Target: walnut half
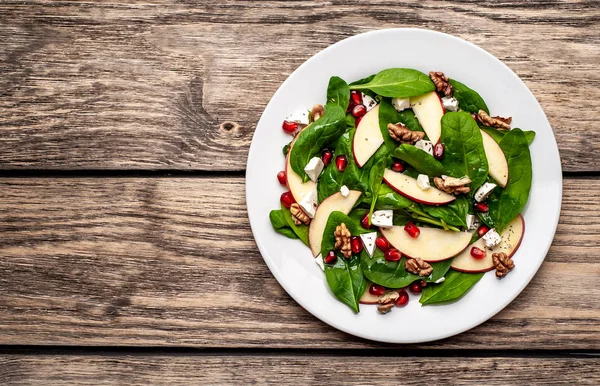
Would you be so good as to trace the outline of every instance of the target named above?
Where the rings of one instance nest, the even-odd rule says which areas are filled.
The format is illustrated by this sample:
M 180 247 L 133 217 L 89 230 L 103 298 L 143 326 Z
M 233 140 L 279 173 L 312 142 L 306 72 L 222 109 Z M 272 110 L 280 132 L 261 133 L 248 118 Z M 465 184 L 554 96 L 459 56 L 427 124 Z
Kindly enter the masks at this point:
M 446 193 L 455 195 L 462 194 L 470 193 L 470 189 L 467 185 L 471 183 L 470 178 L 465 176 L 460 178 L 451 177 L 447 177 L 443 179 L 439 177 L 434 177 L 434 183 L 438 189 Z
M 429 276 L 432 273 L 433 269 L 430 264 L 419 258 L 412 259 L 408 259 L 406 262 L 405 267 L 407 271 L 418 276 L 423 277 Z
M 395 124 L 389 123 L 387 127 L 389 134 L 394 140 L 398 141 L 403 144 L 413 144 L 420 140 L 424 138 L 425 133 L 423 132 L 412 131 L 400 122 Z
M 494 127 L 505 130 L 510 130 L 511 128 L 512 117 L 505 118 L 497 116 L 493 117 L 489 116 L 484 110 L 479 110 L 477 117 L 482 124 L 489 127 Z
M 341 223 L 340 225 L 336 227 L 334 234 L 335 238 L 335 243 L 334 248 L 339 250 L 343 254 L 346 259 L 350 258 L 352 254 L 350 238 L 351 234 L 347 227 L 345 223 Z
M 445 76 L 443 72 L 430 72 L 429 75 L 436 88 L 437 92 L 442 92 L 447 97 L 453 96 L 453 87 L 450 83 L 448 77 Z
M 298 225 L 304 224 L 307 225 L 311 222 L 310 218 L 301 208 L 298 203 L 293 203 L 290 208 L 290 211 L 295 224 Z
M 493 253 L 492 256 L 494 266 L 496 269 L 496 277 L 501 278 L 507 275 L 509 271 L 511 271 L 515 267 L 513 260 L 507 256 L 503 251 L 499 253 Z

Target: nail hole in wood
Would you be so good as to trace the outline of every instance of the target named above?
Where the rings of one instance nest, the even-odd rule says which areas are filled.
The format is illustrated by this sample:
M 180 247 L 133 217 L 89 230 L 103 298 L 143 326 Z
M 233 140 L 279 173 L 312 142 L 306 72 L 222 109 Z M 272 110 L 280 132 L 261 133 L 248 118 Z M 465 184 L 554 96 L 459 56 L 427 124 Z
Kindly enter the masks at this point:
M 236 122 L 228 121 L 224 121 L 220 126 L 221 129 L 226 131 L 230 131 L 238 128 L 239 126 Z

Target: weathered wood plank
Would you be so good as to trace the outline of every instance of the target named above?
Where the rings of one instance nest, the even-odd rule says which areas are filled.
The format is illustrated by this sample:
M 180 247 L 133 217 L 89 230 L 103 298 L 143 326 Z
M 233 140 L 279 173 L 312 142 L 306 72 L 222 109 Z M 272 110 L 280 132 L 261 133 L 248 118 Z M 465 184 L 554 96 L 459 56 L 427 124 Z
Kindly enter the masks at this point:
M 0 273 L 0 344 L 27 344 L 231 347 L 368 348 L 381 346 L 340 333 L 320 322 L 297 305 L 276 282 L 257 251 L 248 223 L 243 193 L 244 181 L 239 178 L 59 178 L 0 179 Z M 600 179 L 567 179 L 565 183 L 563 211 L 555 241 L 543 266 L 527 289 L 508 307 L 490 321 L 466 333 L 439 343 L 420 346 L 437 348 L 542 349 L 600 349 L 600 289 L 597 284 L 600 267 L 600 207 L 594 198 L 600 189 Z
M 0 4 L 0 131 L 0 169 L 149 169 L 243 170 L 250 140 L 261 111 L 282 81 L 302 62 L 330 44 L 360 32 L 391 27 L 421 27 L 447 32 L 474 42 L 506 62 L 522 77 L 543 105 L 557 136 L 566 171 L 600 171 L 600 133 L 596 127 L 600 94 L 600 77 L 596 63 L 600 53 L 600 10 L 596 2 L 543 1 L 507 2 L 370 1 L 363 4 L 344 2 L 218 1 L 177 2 L 165 1 L 128 2 L 79 2 L 5 1 Z M 224 121 L 236 121 L 240 126 L 219 128 Z
M 416 357 L 385 358 L 377 357 L 301 356 L 178 356 L 156 355 L 133 356 L 33 355 L 0 355 L 0 383 L 14 385 L 44 385 L 57 383 L 75 385 L 92 383 L 96 385 L 115 384 L 140 385 L 163 384 L 293 384 L 362 385 L 366 384 L 389 385 L 422 385 L 424 375 L 434 384 L 476 384 L 497 385 L 517 384 L 540 385 L 597 385 L 600 381 L 599 358 L 568 358 L 462 357 L 438 358 Z

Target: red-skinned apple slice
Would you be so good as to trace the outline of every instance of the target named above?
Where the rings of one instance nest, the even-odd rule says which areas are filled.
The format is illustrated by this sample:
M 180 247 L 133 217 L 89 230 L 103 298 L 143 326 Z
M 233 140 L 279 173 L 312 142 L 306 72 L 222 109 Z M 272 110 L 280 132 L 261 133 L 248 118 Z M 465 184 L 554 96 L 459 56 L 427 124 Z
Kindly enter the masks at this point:
M 465 249 L 462 253 L 455 257 L 451 265 L 452 269 L 463 272 L 472 273 L 486 272 L 494 269 L 492 258 L 492 253 L 505 252 L 507 256 L 512 257 L 520 245 L 524 234 L 525 227 L 524 218 L 520 215 L 510 222 L 500 236 L 502 240 L 493 250 L 486 248 L 482 239 L 478 240 Z M 481 259 L 476 259 L 471 256 L 470 251 L 472 247 L 476 247 L 486 251 L 486 256 Z
M 357 128 L 354 135 L 352 147 L 353 154 L 355 161 L 359 168 L 365 164 L 384 142 L 379 125 L 379 118 L 378 114 L 379 110 L 379 105 L 377 105 L 364 115 Z
M 293 197 L 296 202 L 299 202 L 306 196 L 311 192 L 314 192 L 315 198 L 317 195 L 317 184 L 311 180 L 306 182 L 302 182 L 302 178 L 293 170 L 290 164 L 289 160 L 292 148 L 295 141 L 299 134 L 298 134 L 292 142 L 288 151 L 286 158 L 285 164 L 287 182 L 287 186 Z
M 352 209 L 360 197 L 362 192 L 354 190 L 351 190 L 346 198 L 339 192 L 338 192 L 330 196 L 321 202 L 316 211 L 315 216 L 310 223 L 308 233 L 309 244 L 312 252 L 315 257 L 321 253 L 321 248 L 323 233 L 330 214 L 335 211 L 339 211 L 347 215 Z
M 429 139 L 434 144 L 438 143 L 441 133 L 441 119 L 445 112 L 441 100 L 436 92 L 434 91 L 410 99 L 410 104 L 414 112 L 416 117 L 423 128 Z
M 414 201 L 429 205 L 439 205 L 446 204 L 455 200 L 454 196 L 441 191 L 432 186 L 428 190 L 423 190 L 419 187 L 415 178 L 387 169 L 384 172 L 383 180 L 394 190 L 400 194 Z
M 483 144 L 487 160 L 488 160 L 488 173 L 498 184 L 500 186 L 504 188 L 506 186 L 508 179 L 508 164 L 504 153 L 497 142 L 488 134 L 482 130 L 481 131 L 483 140 Z
M 420 258 L 428 262 L 434 262 L 446 260 L 459 254 L 468 246 L 471 239 L 471 234 L 467 232 L 461 232 L 447 231 L 442 229 L 429 227 L 420 227 L 420 233 L 417 238 L 413 238 L 404 230 L 404 226 L 394 226 L 389 228 L 380 228 L 379 230 L 387 240 L 405 256 L 413 258 Z

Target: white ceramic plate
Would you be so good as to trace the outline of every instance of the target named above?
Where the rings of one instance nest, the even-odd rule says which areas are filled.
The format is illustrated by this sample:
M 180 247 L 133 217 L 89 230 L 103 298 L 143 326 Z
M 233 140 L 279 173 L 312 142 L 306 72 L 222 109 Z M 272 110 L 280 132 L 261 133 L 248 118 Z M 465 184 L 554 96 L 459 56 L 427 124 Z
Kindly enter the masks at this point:
M 445 338 L 472 328 L 492 317 L 510 303 L 527 285 L 543 262 L 554 236 L 559 217 L 562 191 L 561 167 L 558 150 L 549 122 L 534 96 L 518 76 L 499 60 L 484 50 L 464 40 L 442 33 L 416 29 L 388 29 L 361 34 L 339 42 L 323 50 L 302 64 L 279 88 L 267 106 L 257 126 L 250 149 L 246 177 L 247 203 L 251 227 L 259 249 L 270 270 L 285 290 L 303 307 L 319 319 L 338 329 L 363 338 L 392 343 L 416 343 Z M 268 216 L 270 210 L 279 208 L 279 197 L 284 190 L 276 179 L 276 173 L 284 168 L 284 157 L 280 149 L 292 139 L 280 129 L 284 117 L 299 106 L 309 108 L 316 103 L 324 104 L 329 77 L 337 75 L 349 83 L 391 67 L 415 68 L 425 73 L 439 71 L 466 84 L 480 93 L 494 115 L 513 116 L 513 126 L 536 131 L 536 137 L 531 147 L 533 167 L 533 182 L 529 201 L 524 211 L 526 230 L 521 246 L 514 256 L 516 268 L 501 281 L 490 271 L 459 301 L 447 305 L 422 307 L 413 294 L 408 306 L 385 315 L 378 314 L 374 305 L 361 305 L 360 314 L 354 314 L 348 307 L 337 300 L 328 288 L 324 274 L 315 263 L 308 248 L 298 240 L 292 240 L 276 233 L 271 227 Z

